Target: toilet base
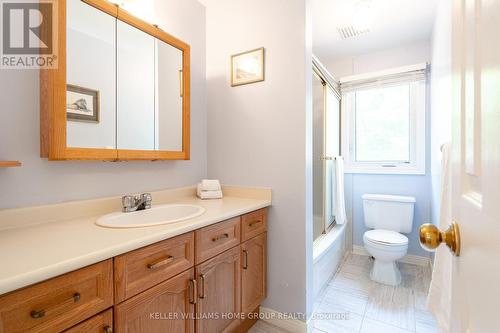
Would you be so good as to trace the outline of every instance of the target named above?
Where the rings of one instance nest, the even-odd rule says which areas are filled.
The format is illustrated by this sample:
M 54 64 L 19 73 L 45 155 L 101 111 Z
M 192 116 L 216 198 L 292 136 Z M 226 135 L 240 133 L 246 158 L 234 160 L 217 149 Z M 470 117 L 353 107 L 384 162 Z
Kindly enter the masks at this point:
M 388 285 L 395 286 L 399 285 L 401 282 L 401 274 L 399 270 L 395 261 L 386 262 L 375 259 L 373 267 L 370 274 L 370 277 L 373 281 Z

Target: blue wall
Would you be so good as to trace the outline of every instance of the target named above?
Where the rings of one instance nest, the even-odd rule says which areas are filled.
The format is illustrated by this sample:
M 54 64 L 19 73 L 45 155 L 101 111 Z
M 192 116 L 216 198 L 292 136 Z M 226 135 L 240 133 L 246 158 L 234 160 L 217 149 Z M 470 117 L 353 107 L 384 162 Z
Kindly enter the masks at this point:
M 431 253 L 426 251 L 420 246 L 419 239 L 419 228 L 423 223 L 433 223 L 432 213 L 433 213 L 432 205 L 431 164 L 431 114 L 430 109 L 431 95 L 430 84 L 428 80 L 427 88 L 426 127 L 426 175 L 409 175 L 365 174 L 345 174 L 345 183 L 346 207 L 348 217 L 353 223 L 352 233 L 353 245 L 364 246 L 363 241 L 363 234 L 367 229 L 364 222 L 362 195 L 367 193 L 374 194 L 383 194 L 412 196 L 416 198 L 415 211 L 412 232 L 407 235 L 409 241 L 408 254 L 429 257 Z
M 363 234 L 367 229 L 364 222 L 362 195 L 366 193 L 399 195 L 412 196 L 416 197 L 415 212 L 412 232 L 408 235 L 409 241 L 409 245 L 408 254 L 424 256 L 429 256 L 429 253 L 422 249 L 419 243 L 419 238 L 418 230 L 421 224 L 431 222 L 430 180 L 428 175 L 383 175 L 361 174 L 346 174 L 345 181 L 346 193 L 347 209 L 353 208 L 348 214 L 353 222 L 353 245 L 363 246 Z
M 426 132 L 426 175 L 389 175 L 367 174 L 346 174 L 345 181 L 346 208 L 349 219 L 353 222 L 352 239 L 354 245 L 363 246 L 363 235 L 367 228 L 365 227 L 362 201 L 361 196 L 366 193 L 402 195 L 414 196 L 416 200 L 415 213 L 412 232 L 408 235 L 409 241 L 409 247 L 408 254 L 424 256 L 430 255 L 420 247 L 418 236 L 418 230 L 421 224 L 431 222 L 432 211 L 431 206 L 432 197 L 431 182 L 431 115 L 430 108 L 431 92 L 428 84 L 427 91 Z M 429 62 L 431 58 L 430 42 L 424 41 L 420 43 L 414 43 L 398 47 L 346 58 L 331 62 L 328 68 L 333 75 L 339 77 L 360 74 L 382 70 L 389 68 L 409 65 L 424 62 Z M 437 109 L 436 114 L 442 111 Z

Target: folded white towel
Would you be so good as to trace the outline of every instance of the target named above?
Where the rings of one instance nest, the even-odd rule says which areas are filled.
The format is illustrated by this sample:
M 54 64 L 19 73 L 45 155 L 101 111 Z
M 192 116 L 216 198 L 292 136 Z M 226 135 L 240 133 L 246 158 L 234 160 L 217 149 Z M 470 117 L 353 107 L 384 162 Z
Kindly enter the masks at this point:
M 197 189 L 197 195 L 200 199 L 204 200 L 205 199 L 219 199 L 223 198 L 223 194 L 221 190 L 215 191 L 208 191 L 202 190 L 202 184 L 198 184 Z
M 217 180 L 203 179 L 201 183 L 201 189 L 204 191 L 221 191 L 221 186 L 219 180 Z

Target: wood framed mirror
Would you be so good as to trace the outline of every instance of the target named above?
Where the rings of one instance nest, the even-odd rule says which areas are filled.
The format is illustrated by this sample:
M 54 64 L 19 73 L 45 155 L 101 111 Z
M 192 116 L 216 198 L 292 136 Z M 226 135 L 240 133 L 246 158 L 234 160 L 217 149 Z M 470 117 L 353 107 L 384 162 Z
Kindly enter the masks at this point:
M 116 5 L 104 0 L 59 0 L 58 5 L 58 68 L 40 70 L 41 156 L 53 160 L 186 160 L 190 158 L 190 46 L 162 30 L 157 26 L 142 21 Z

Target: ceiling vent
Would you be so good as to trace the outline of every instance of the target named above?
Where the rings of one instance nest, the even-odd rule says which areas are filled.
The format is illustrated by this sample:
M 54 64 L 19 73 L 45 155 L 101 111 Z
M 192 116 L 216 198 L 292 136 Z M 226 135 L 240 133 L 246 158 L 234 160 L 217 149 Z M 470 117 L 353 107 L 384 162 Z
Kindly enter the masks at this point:
M 337 27 L 337 29 L 342 39 L 344 39 L 353 38 L 358 36 L 369 32 L 371 30 L 367 29 L 363 29 L 361 30 L 357 29 L 353 26 L 346 26 L 342 27 Z

